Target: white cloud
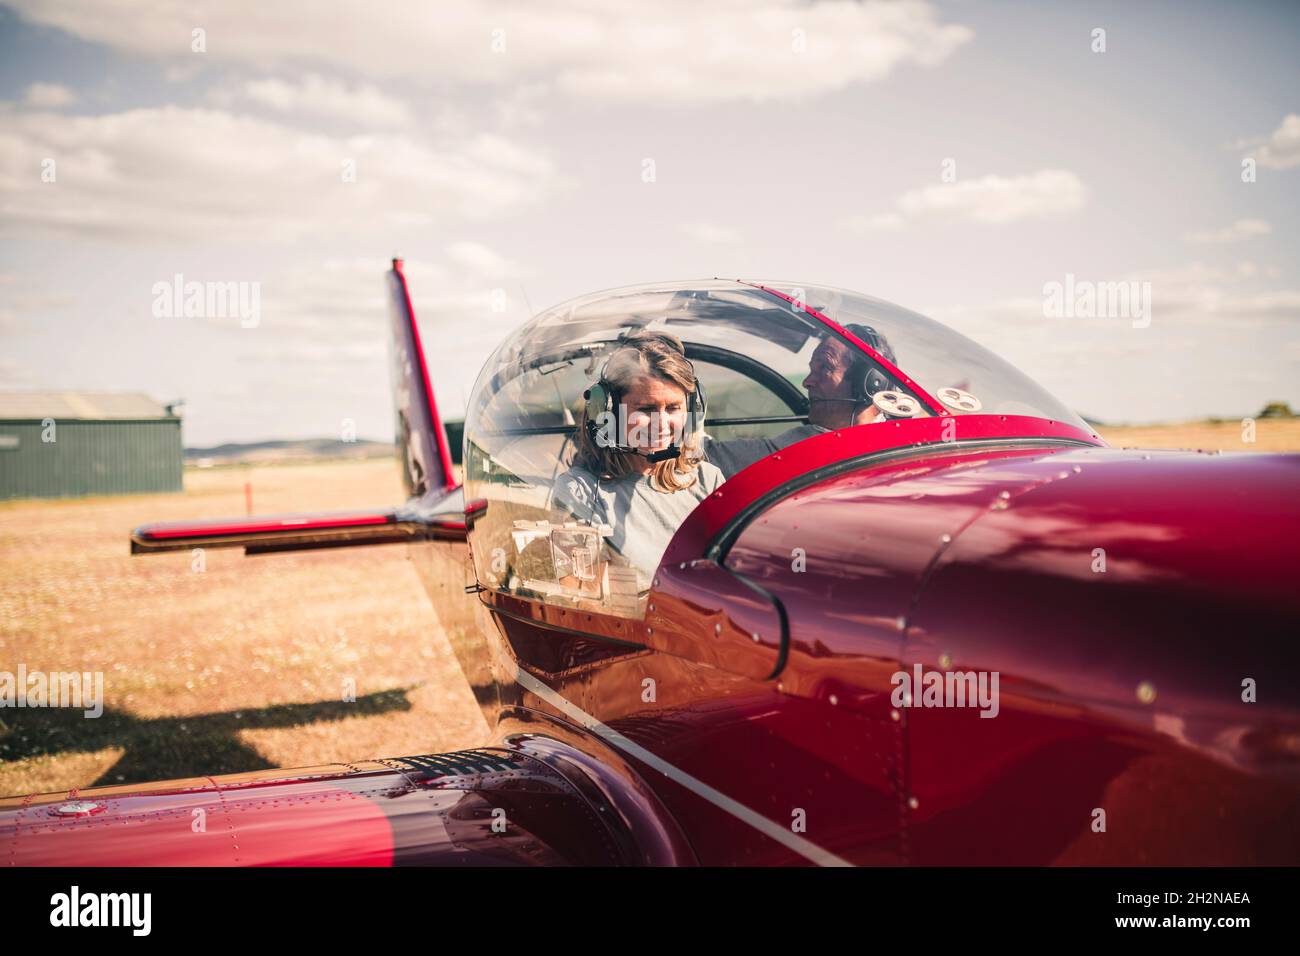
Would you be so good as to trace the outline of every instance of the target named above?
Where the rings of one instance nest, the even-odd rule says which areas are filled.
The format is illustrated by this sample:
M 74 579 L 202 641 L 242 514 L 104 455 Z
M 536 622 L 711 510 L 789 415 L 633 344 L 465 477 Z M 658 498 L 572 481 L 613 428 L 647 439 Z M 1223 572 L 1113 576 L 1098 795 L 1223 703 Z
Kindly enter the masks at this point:
M 850 227 L 860 230 L 896 230 L 910 222 L 925 218 L 937 218 L 999 224 L 1025 219 L 1046 217 L 1078 211 L 1084 204 L 1086 190 L 1077 175 L 1067 170 L 1043 170 L 1031 174 L 1011 177 L 992 175 L 949 183 L 937 184 L 906 192 L 895 201 L 895 210 L 868 217 L 854 217 L 849 220 Z
M 1205 308 L 1212 318 L 1216 315 L 1234 319 L 1239 317 L 1258 321 L 1300 323 L 1300 290 L 1277 290 L 1243 294 L 1225 295 L 1205 304 Z
M 741 235 L 733 228 L 710 223 L 694 223 L 683 225 L 682 230 L 689 240 L 705 244 L 734 244 L 741 241 Z
M 544 81 L 573 96 L 606 101 L 687 104 L 740 101 L 797 100 L 883 78 L 905 65 L 936 67 L 973 36 L 966 26 L 944 23 L 931 5 L 921 0 L 805 3 L 800 0 L 631 0 L 617 4 L 562 0 L 542 5 L 526 0 L 442 0 L 434 6 L 419 0 L 396 0 L 378 14 L 356 6 L 356 16 L 323 15 L 315 0 L 284 0 L 276 3 L 236 0 L 213 6 L 198 15 L 181 0 L 10 0 L 26 19 L 135 55 L 182 61 L 200 56 L 247 64 L 329 65 L 366 76 L 499 85 Z M 205 29 L 208 53 L 190 52 L 191 29 Z
M 274 368 L 277 389 L 288 379 L 301 386 L 317 384 L 332 396 L 343 379 L 365 383 L 382 395 L 387 387 L 388 302 L 385 281 L 389 261 L 365 257 L 328 260 L 301 266 L 271 277 L 263 284 L 262 321 L 256 330 L 239 329 L 237 321 L 225 323 L 240 340 L 243 358 L 261 368 Z M 406 259 L 404 268 L 440 408 L 447 414 L 459 415 L 482 365 L 504 336 L 528 318 L 518 279 L 527 277 L 519 265 L 484 244 L 464 239 L 445 244 L 436 260 Z M 493 293 L 502 287 L 508 291 L 504 299 Z
M 387 334 L 387 297 L 384 277 L 391 267 L 391 260 L 366 257 L 324 260 L 307 266 L 297 266 L 263 283 L 263 321 L 257 332 L 273 339 L 281 331 L 294 341 L 326 346 L 329 342 L 384 341 Z M 516 324 L 525 317 L 522 299 L 508 294 L 499 313 L 494 310 L 493 291 L 505 285 L 517 287 L 517 281 L 527 273 L 516 263 L 481 242 L 458 240 L 444 244 L 436 261 L 405 259 L 403 267 L 422 326 L 443 317 L 458 319 L 462 326 L 472 319 L 476 332 L 484 314 L 506 315 Z M 238 320 L 216 320 L 234 328 Z
M 25 386 L 30 386 L 33 379 L 29 368 L 10 358 L 0 357 L 0 384 L 8 388 L 17 388 Z M 0 311 L 0 321 L 4 314 Z
M 139 238 L 291 239 L 308 235 L 378 233 L 455 218 L 482 218 L 512 210 L 547 194 L 556 181 L 549 158 L 496 135 L 466 135 L 439 149 L 399 134 L 337 137 L 305 132 L 265 120 L 217 111 L 170 106 L 97 116 L 10 112 L 0 127 L 0 235 L 29 237 L 32 233 Z M 56 182 L 42 183 L 39 170 L 45 157 L 56 160 Z M 355 161 L 355 182 L 343 181 L 344 161 Z
M 1185 237 L 1189 241 L 1201 243 L 1227 243 L 1241 241 L 1271 233 L 1272 229 L 1271 225 L 1266 221 L 1258 219 L 1238 219 L 1229 226 L 1221 229 L 1196 232 L 1189 234 Z
M 77 98 L 75 93 L 67 87 L 57 84 L 37 82 L 28 86 L 25 92 L 24 101 L 27 106 L 38 109 L 56 109 L 72 104 Z
M 1102 421 L 1181 421 L 1210 415 L 1231 416 L 1259 408 L 1266 401 L 1295 392 L 1286 347 L 1262 348 L 1261 343 L 1281 335 L 1292 340 L 1300 322 L 1300 290 L 1261 288 L 1261 268 L 1221 268 L 1192 263 L 1183 266 L 1123 275 L 1079 272 L 1077 280 L 1099 282 L 1134 280 L 1150 282 L 1150 327 L 1135 328 L 1132 319 L 1120 317 L 1060 319 L 1044 317 L 1044 300 L 1036 288 L 1026 294 L 972 306 L 935 307 L 928 310 L 935 318 L 974 338 L 1046 386 L 1056 396 Z M 1064 273 L 1039 277 L 1039 282 L 1064 280 Z
M 56 291 L 41 281 L 13 273 L 0 273 L 0 333 L 8 334 L 31 331 L 48 321 L 52 313 L 62 312 L 78 304 L 78 297 L 65 287 Z
M 193 57 L 188 60 L 169 64 L 163 71 L 164 80 L 168 83 L 176 84 L 187 83 L 195 79 L 203 70 L 205 64 L 199 57 Z
M 1215 285 L 1253 278 L 1263 272 L 1272 277 L 1277 277 L 1276 270 L 1262 270 L 1256 263 L 1247 261 L 1240 262 L 1235 270 L 1216 266 L 1209 266 L 1202 262 L 1198 261 L 1184 265 L 1170 268 L 1139 271 L 1128 277 L 1151 281 L 1158 284 L 1179 288 L 1200 287 Z
M 540 125 L 545 120 L 545 115 L 539 104 L 551 95 L 549 84 L 542 82 L 520 84 L 495 100 L 493 107 L 498 122 L 502 128 L 531 127 Z
M 477 277 L 485 279 L 504 276 L 512 270 L 512 264 L 494 250 L 480 243 L 472 241 L 461 240 L 450 243 L 445 249 L 449 261 L 461 270 L 466 270 Z
M 850 218 L 850 225 L 854 228 L 860 230 L 883 231 L 892 231 L 900 229 L 906 224 L 906 220 L 901 214 L 892 212 L 878 214 L 868 217 L 855 216 Z
M 348 121 L 359 127 L 399 127 L 411 124 L 411 113 L 403 102 L 387 95 L 372 85 L 352 86 L 314 74 L 307 74 L 295 83 L 273 77 L 247 81 L 233 90 L 220 90 L 214 94 L 214 101 L 226 105 L 237 99 L 243 99 L 282 113 L 299 113 Z
M 1152 322 L 1162 326 L 1239 328 L 1294 323 L 1300 326 L 1300 290 L 1260 288 L 1260 273 L 1276 276 L 1274 270 L 1262 270 L 1253 263 L 1242 262 L 1234 269 L 1219 268 L 1196 262 L 1174 268 L 1139 271 L 1120 276 L 1076 274 L 1077 282 L 1150 282 Z M 934 309 L 933 315 L 973 335 L 1006 333 L 1014 327 L 1017 335 L 1031 329 L 1059 330 L 1059 320 L 1045 317 L 1043 296 L 1019 296 L 976 306 L 951 306 Z M 1126 330 L 1132 326 L 1128 317 L 1073 320 L 1093 326 Z M 1065 275 L 1047 276 L 1044 281 L 1064 282 Z
M 1213 267 L 1197 262 L 1171 269 L 1136 271 L 1122 279 L 1150 282 L 1151 288 L 1153 321 L 1167 326 L 1210 327 L 1232 330 L 1300 322 L 1300 291 L 1292 289 L 1272 289 L 1261 287 L 1259 280 L 1261 273 L 1276 278 L 1276 270 L 1262 270 L 1254 263 L 1242 262 L 1234 269 Z
M 1234 144 L 1237 148 L 1259 146 L 1252 154 L 1261 165 L 1273 169 L 1281 170 L 1300 165 L 1300 115 L 1288 114 L 1282 121 L 1280 126 L 1269 135 L 1241 140 Z

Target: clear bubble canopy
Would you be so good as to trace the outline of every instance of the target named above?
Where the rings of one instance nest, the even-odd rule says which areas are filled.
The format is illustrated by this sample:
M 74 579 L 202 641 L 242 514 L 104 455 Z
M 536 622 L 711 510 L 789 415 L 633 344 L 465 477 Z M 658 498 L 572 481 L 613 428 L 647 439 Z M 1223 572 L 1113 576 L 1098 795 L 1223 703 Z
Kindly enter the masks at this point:
M 900 418 L 977 414 L 1031 416 L 1088 430 L 1076 414 L 1000 357 L 944 325 L 898 306 L 845 290 L 788 282 L 747 282 L 713 279 L 619 288 L 584 296 L 542 311 L 503 342 L 486 363 L 472 393 L 465 428 L 465 496 L 489 502 L 472 535 L 480 584 L 548 603 L 590 607 L 623 616 L 640 615 L 656 548 L 642 548 L 639 561 L 631 560 L 639 530 L 635 498 L 627 514 L 599 506 L 610 489 L 598 484 L 584 513 L 555 492 L 573 473 L 586 392 L 622 339 L 639 331 L 666 332 L 682 341 L 707 401 L 704 421 L 705 459 L 721 465 L 724 479 L 769 449 L 815 433 L 818 402 L 843 402 L 844 424 L 868 427 Z M 816 374 L 829 349 L 838 350 L 839 366 L 853 381 L 841 385 L 844 398 L 819 398 Z M 646 500 L 663 526 L 690 512 L 676 494 Z

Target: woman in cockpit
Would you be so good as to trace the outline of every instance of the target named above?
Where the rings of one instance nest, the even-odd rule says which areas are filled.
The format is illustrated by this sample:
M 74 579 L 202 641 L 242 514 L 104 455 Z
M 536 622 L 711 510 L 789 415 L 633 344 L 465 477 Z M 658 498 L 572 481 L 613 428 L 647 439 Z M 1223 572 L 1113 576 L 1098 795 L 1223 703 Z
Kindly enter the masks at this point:
M 704 404 L 693 366 L 686 356 L 680 340 L 670 334 L 644 331 L 627 336 L 606 361 L 600 379 L 586 391 L 575 438 L 576 450 L 572 467 L 558 478 L 554 491 L 554 505 L 573 520 L 591 526 L 609 525 L 607 545 L 635 569 L 637 592 L 645 592 L 673 534 L 698 503 L 724 483 L 722 471 L 703 459 L 700 440 Z

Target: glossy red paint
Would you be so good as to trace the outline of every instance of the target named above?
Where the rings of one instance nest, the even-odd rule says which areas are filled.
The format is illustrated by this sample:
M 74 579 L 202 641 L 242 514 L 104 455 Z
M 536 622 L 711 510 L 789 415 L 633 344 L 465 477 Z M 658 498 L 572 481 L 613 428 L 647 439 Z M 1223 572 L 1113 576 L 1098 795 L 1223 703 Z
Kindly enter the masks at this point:
M 1293 505 L 1300 474 L 1298 456 L 1077 452 L 1037 464 L 1035 480 L 981 513 L 938 556 L 908 623 L 902 665 L 1001 671 L 1001 714 L 984 720 L 969 711 L 922 708 L 909 712 L 910 794 L 920 802 L 909 827 L 914 861 L 1103 864 L 1293 865 L 1300 856 L 1300 689 L 1290 678 L 1300 661 L 1295 642 L 1300 596 L 1293 582 L 1300 522 Z M 1105 835 L 1090 828 L 1097 808 L 1107 811 Z M 1258 700 L 1242 700 L 1245 681 L 1258 682 Z
M 363 527 L 394 522 L 395 517 L 391 510 L 381 511 L 351 511 L 307 515 L 299 514 L 199 521 L 158 522 L 140 527 L 135 533 L 143 541 L 178 538 L 222 536 L 266 532 L 312 530 Z
M 410 508 L 401 510 L 387 509 L 382 511 L 299 514 L 202 522 L 187 521 L 151 524 L 137 528 L 131 535 L 131 552 L 135 554 L 206 548 L 243 548 L 247 554 L 406 542 L 416 537 L 447 537 L 464 536 L 463 522 L 457 515 L 454 527 L 444 514 L 422 515 Z
M 1236 865 L 1293 861 L 1300 856 L 1297 742 L 1300 738 L 1300 692 L 1281 676 L 1297 665 L 1294 635 L 1300 600 L 1287 582 L 1296 557 L 1300 521 L 1286 511 L 1300 476 L 1298 456 L 1219 456 L 1075 448 L 1003 449 L 927 449 L 878 467 L 829 477 L 775 504 L 745 528 L 726 555 L 725 566 L 764 587 L 784 605 L 791 620 L 788 661 L 780 676 L 782 691 L 902 732 L 907 758 L 897 791 L 903 861 L 911 863 L 1067 863 Z M 1000 673 L 1000 710 L 988 720 L 975 708 L 895 706 L 895 673 Z M 1243 703 L 1242 678 L 1273 674 L 1269 702 Z M 1097 808 L 1111 810 L 1110 838 L 1092 831 Z M 789 554 L 803 548 L 807 568 L 795 572 Z M 1098 548 L 1110 563 L 1095 572 Z
M 95 788 L 74 793 L 0 800 L 0 859 L 12 866 L 233 866 L 544 865 L 688 862 L 683 843 L 664 822 L 649 819 L 646 796 L 618 787 L 612 798 L 597 783 L 582 754 L 555 741 L 533 743 L 526 739 L 508 747 L 291 770 L 276 770 L 153 784 Z M 73 797 L 102 806 L 102 812 L 65 818 L 50 813 Z
M 790 619 L 787 662 L 775 679 L 760 680 L 664 653 L 625 652 L 584 668 L 535 671 L 553 692 L 683 772 L 776 824 L 798 811 L 816 823 L 816 847 L 853 863 L 1255 863 L 1297 859 L 1300 847 L 1277 834 L 1297 817 L 1295 699 L 1213 726 L 1198 725 L 1193 715 L 1211 713 L 1204 694 L 1183 713 L 1143 712 L 1135 694 L 1144 674 L 1187 674 L 1184 661 L 1169 658 L 1157 669 L 1126 666 L 1108 647 L 1151 650 L 1169 641 L 1159 613 L 1128 617 L 1128 609 L 1081 593 L 1074 604 L 1102 609 L 1062 647 L 1070 653 L 1052 663 L 1053 632 L 1072 606 L 1036 581 L 1022 593 L 1007 572 L 999 653 L 979 666 L 1004 671 L 1000 718 L 988 721 L 975 711 L 893 707 L 894 675 L 932 650 L 926 669 L 968 667 L 961 651 L 929 648 L 931 607 L 961 634 L 991 617 L 988 586 L 963 587 L 961 601 L 929 598 L 944 579 L 940 559 L 988 522 L 1002 521 L 1030 536 L 1035 524 L 1014 512 L 1038 496 L 1053 517 L 1052 542 L 1078 542 L 1089 534 L 1091 513 L 1104 517 L 1097 542 L 1150 514 L 1181 515 L 1185 528 L 1201 523 L 1198 550 L 1247 515 L 1233 510 L 1242 488 L 1252 488 L 1254 516 L 1282 513 L 1299 459 L 1147 454 L 1068 442 L 1004 440 L 933 445 L 845 469 L 774 500 L 742 529 L 722 563 L 778 599 Z M 1294 600 L 1277 598 L 1296 553 L 1295 527 L 1276 523 L 1251 535 L 1256 557 L 1230 575 L 1216 575 L 1207 550 L 1192 590 L 1219 596 L 1225 608 L 1255 602 L 1260 613 L 1243 622 L 1273 657 L 1246 657 L 1228 641 L 1205 669 L 1286 673 L 1296 655 L 1282 631 L 1298 618 Z M 801 863 L 808 857 L 779 846 L 712 801 L 634 756 L 630 761 L 657 790 L 705 863 Z M 1132 680 L 1127 710 L 1073 689 L 1089 647 L 1098 653 L 1091 670 Z M 572 719 L 545 696 L 511 688 L 504 697 L 560 723 Z M 707 645 L 711 636 L 700 600 L 674 614 L 678 628 Z M 1123 814 L 1122 839 L 1094 840 L 1092 809 L 1109 806 Z M 1084 481 L 1097 481 L 1095 495 L 1061 517 L 1049 494 L 1084 493 Z M 1233 766 L 1222 743 L 1239 740 L 1257 752 L 1253 766 Z M 1165 472 L 1186 471 L 1191 482 L 1178 501 L 1165 501 Z M 678 588 L 676 571 L 664 562 L 656 604 Z M 1217 518 L 1197 517 L 1189 502 L 1203 496 L 1220 502 Z M 1166 795 L 1137 814 L 1134 802 L 1147 786 L 1162 787 Z M 1218 686 L 1221 707 L 1241 707 L 1236 680 Z M 1023 670 L 1025 656 L 1046 665 L 1053 678 Z M 1032 594 L 1041 597 L 1036 620 L 1021 620 Z M 638 694 L 650 679 L 659 694 L 650 707 Z M 808 566 L 796 573 L 789 556 L 801 546 Z M 1177 836 L 1193 820 L 1199 821 L 1192 840 Z M 1158 535 L 1148 566 L 1162 561 Z M 1093 558 L 1090 547 L 1075 556 L 1086 567 Z M 1203 604 L 1181 626 L 1194 626 Z
M 72 795 L 48 794 L 17 806 L 13 800 L 0 801 L 0 853 L 9 865 L 93 866 L 242 865 L 389 865 L 392 857 L 392 838 L 385 816 L 376 803 L 332 783 L 342 777 L 342 767 L 174 781 L 162 784 L 94 788 L 78 792 L 75 799 L 103 805 L 103 812 L 89 817 L 62 818 L 51 814 Z
M 954 536 L 1006 486 L 1028 481 L 1030 463 L 1064 454 L 1067 448 L 1020 449 L 1003 445 L 973 449 L 932 446 L 913 450 L 910 455 L 824 479 L 781 499 L 746 526 L 729 550 L 723 564 L 734 573 L 764 588 L 782 604 L 790 620 L 786 665 L 780 676 L 784 692 L 849 708 L 875 710 L 897 667 L 903 628 L 920 585 L 945 536 Z
M 602 761 L 610 751 L 620 754 L 640 780 L 649 784 L 704 865 L 806 865 L 832 855 L 857 865 L 891 865 L 900 862 L 900 830 L 894 779 L 898 775 L 896 729 L 883 732 L 849 711 L 835 712 L 779 692 L 775 681 L 757 682 L 664 654 L 628 654 L 586 671 L 537 675 L 551 691 L 544 696 L 516 685 L 503 703 L 516 702 L 504 715 L 538 714 L 554 728 L 565 727 L 576 745 Z M 578 722 L 552 703 L 552 695 L 574 703 L 600 723 L 600 729 Z M 796 811 L 809 822 L 806 837 L 790 830 Z M 646 681 L 653 681 L 655 700 L 645 701 Z
M 653 650 L 682 657 L 755 680 L 762 680 L 778 674 L 784 661 L 782 608 L 767 594 L 709 559 L 695 559 L 679 564 L 667 563 L 656 574 L 641 642 Z M 710 635 L 708 641 L 700 642 L 700 634 Z
M 840 463 L 866 462 L 870 456 L 900 454 L 912 447 L 931 446 L 944 447 L 970 442 L 1016 439 L 1028 442 L 1043 440 L 1104 446 L 1101 437 L 1066 424 L 1028 417 L 978 414 L 914 419 L 855 426 L 815 436 L 762 459 L 730 478 L 724 486 L 700 504 L 676 533 L 665 554 L 664 563 L 676 563 L 700 556 L 718 534 L 776 489 L 780 489 L 809 473 Z

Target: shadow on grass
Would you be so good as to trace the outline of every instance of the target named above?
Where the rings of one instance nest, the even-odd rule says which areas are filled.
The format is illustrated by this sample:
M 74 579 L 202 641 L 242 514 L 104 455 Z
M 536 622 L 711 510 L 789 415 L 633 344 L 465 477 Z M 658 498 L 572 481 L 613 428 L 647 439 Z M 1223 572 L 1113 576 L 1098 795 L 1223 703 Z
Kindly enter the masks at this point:
M 411 710 L 408 686 L 357 697 L 356 702 L 328 701 L 280 705 L 182 717 L 142 718 L 107 708 L 99 718 L 90 719 L 76 708 L 7 708 L 0 711 L 0 764 L 37 757 L 96 752 L 111 747 L 125 748 L 123 756 L 90 786 L 96 786 L 272 769 L 277 767 L 236 737 L 239 730 L 289 727 Z

